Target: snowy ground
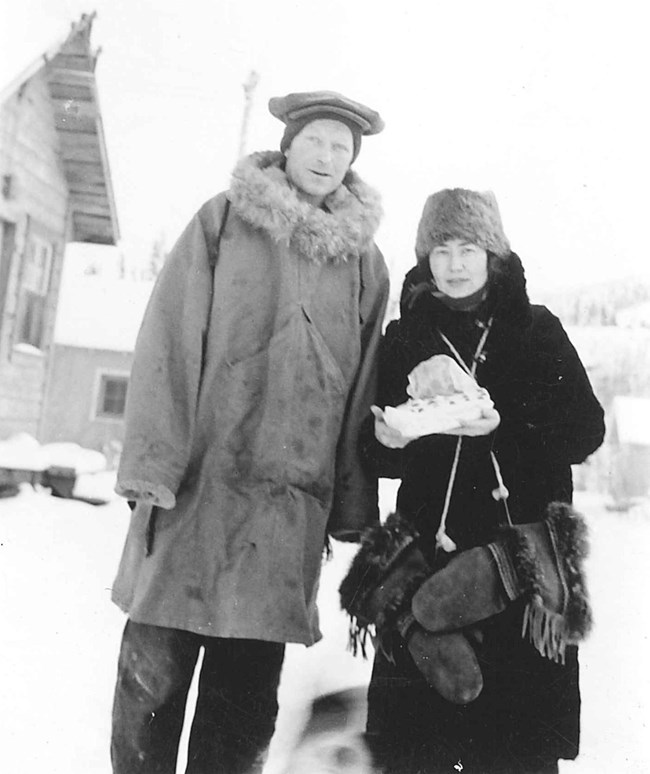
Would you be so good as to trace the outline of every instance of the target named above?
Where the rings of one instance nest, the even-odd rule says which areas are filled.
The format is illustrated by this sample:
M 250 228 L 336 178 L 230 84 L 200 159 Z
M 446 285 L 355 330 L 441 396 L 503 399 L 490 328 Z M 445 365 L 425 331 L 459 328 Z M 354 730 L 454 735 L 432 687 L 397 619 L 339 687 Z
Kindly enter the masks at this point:
M 0 769 L 15 774 L 110 774 L 108 747 L 111 701 L 123 615 L 109 602 L 109 593 L 128 521 L 128 508 L 118 499 L 100 507 L 58 499 L 25 486 L 20 496 L 0 501 L 0 609 L 3 618 L 0 639 Z M 647 741 L 650 716 L 650 614 L 647 601 L 647 552 L 650 545 L 650 507 L 646 504 L 626 513 L 608 513 L 597 498 L 583 495 L 577 503 L 590 521 L 592 551 L 588 569 L 596 626 L 582 650 L 583 688 L 583 748 L 578 762 L 562 764 L 562 774 L 642 774 L 650 771 L 650 752 Z M 320 692 L 366 683 L 371 665 L 346 651 L 347 623 L 338 608 L 336 589 L 355 548 L 338 544 L 332 561 L 325 565 L 321 593 L 323 641 L 311 649 L 289 646 L 280 693 L 280 716 L 267 767 L 268 774 L 280 773 L 284 756 L 299 731 L 309 699 Z M 385 487 L 386 503 L 390 503 L 393 491 Z

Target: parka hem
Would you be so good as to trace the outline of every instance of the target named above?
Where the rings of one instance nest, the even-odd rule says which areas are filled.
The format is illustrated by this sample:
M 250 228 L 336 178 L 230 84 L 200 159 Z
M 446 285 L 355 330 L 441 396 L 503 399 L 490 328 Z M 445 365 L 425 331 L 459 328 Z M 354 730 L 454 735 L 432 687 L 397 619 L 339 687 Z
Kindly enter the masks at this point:
M 297 633 L 281 634 L 275 633 L 267 627 L 262 631 L 256 630 L 252 628 L 232 627 L 216 630 L 211 626 L 169 617 L 158 617 L 140 616 L 131 612 L 129 603 L 114 595 L 112 599 L 113 603 L 135 623 L 174 629 L 185 631 L 202 636 L 229 639 L 248 639 L 287 644 L 298 644 L 310 647 L 316 644 L 323 638 L 320 631 L 312 637 L 306 637 L 302 634 Z

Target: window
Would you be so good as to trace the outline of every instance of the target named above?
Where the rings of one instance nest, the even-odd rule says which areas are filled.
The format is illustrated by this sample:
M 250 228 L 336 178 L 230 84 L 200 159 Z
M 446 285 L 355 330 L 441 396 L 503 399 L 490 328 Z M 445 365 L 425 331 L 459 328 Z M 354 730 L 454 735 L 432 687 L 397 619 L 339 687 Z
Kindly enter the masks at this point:
M 44 324 L 46 301 L 49 289 L 52 270 L 53 254 L 53 245 L 35 236 L 31 236 L 28 242 L 24 260 L 21 281 L 17 331 L 17 342 L 28 344 L 39 349 L 43 347 L 45 328 Z
M 118 375 L 106 373 L 101 373 L 99 377 L 99 387 L 97 395 L 95 414 L 96 418 L 101 419 L 109 419 L 118 420 L 122 419 L 124 415 L 128 382 L 128 377 L 125 375 Z
M 4 220 L 0 220 L 0 331 L 2 331 L 4 320 L 4 313 L 6 300 L 14 254 L 16 229 L 15 224 Z

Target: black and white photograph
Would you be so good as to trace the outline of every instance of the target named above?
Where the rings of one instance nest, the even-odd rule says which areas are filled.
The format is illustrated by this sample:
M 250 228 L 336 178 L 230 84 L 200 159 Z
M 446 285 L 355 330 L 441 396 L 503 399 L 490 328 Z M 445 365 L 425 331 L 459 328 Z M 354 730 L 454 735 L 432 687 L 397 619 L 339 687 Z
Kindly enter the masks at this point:
M 643 229 L 650 201 L 647 21 L 643 3 L 576 0 L 427 2 L 207 0 L 9 0 L 0 12 L 0 706 L 0 771 L 29 774 L 640 774 L 650 770 L 650 621 L 646 551 L 650 551 L 650 253 Z

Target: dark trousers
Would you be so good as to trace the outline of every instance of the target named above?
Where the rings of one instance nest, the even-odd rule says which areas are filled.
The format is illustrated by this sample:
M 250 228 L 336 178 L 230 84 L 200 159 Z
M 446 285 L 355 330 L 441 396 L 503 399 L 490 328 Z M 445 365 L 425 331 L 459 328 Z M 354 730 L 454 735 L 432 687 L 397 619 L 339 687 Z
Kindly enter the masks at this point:
M 278 708 L 277 695 L 285 644 L 262 641 L 209 637 L 179 630 L 136 623 L 129 620 L 123 633 L 113 711 L 111 754 L 114 774 L 174 774 L 188 693 L 200 650 L 205 649 L 199 680 L 197 704 L 191 728 L 186 774 L 238 774 L 261 770 L 262 759 L 273 735 Z

